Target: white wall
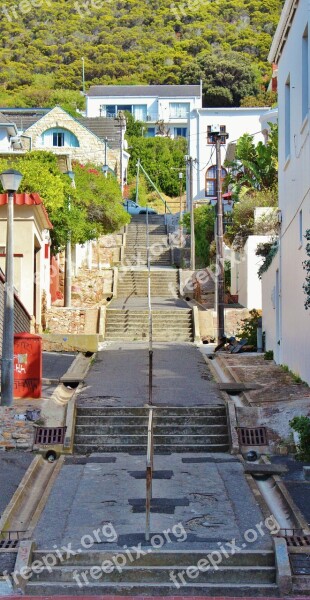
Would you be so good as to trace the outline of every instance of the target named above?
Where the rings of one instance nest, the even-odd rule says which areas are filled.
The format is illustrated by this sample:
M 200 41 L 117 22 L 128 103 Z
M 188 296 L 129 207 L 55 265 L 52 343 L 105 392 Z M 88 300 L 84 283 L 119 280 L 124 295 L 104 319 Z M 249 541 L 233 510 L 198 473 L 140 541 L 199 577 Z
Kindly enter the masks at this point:
M 217 124 L 226 126 L 226 131 L 230 134 L 226 144 L 222 146 L 222 165 L 224 162 L 228 144 L 239 139 L 245 133 L 254 134 L 253 139 L 254 143 L 265 140 L 261 130 L 260 117 L 269 112 L 269 108 L 226 108 L 210 109 L 206 108 L 196 110 L 191 113 L 190 122 L 190 136 L 189 155 L 198 160 L 198 164 L 194 169 L 194 180 L 193 191 L 195 200 L 205 198 L 205 184 L 206 172 L 208 168 L 216 163 L 214 145 L 207 144 L 207 126 Z
M 8 135 L 7 129 L 1 128 L 0 129 L 0 151 L 7 151 L 11 150 L 11 147 Z
M 267 351 L 273 350 L 274 354 L 274 358 L 277 359 L 277 353 L 279 348 L 278 344 L 277 327 L 276 323 L 277 321 L 277 309 L 279 298 L 279 294 L 277 298 L 276 281 L 276 274 L 279 268 L 279 253 L 277 253 L 272 262 L 268 270 L 262 275 L 262 304 L 263 326 L 263 330 L 265 333 L 265 347 Z
M 310 59 L 308 44 L 307 62 L 303 62 L 303 35 L 309 23 L 310 9 L 307 0 L 299 0 L 290 29 L 285 31 L 286 18 L 281 20 L 275 39 L 273 47 L 280 46 L 283 41 L 283 36 L 287 36 L 278 63 L 279 125 L 279 206 L 282 216 L 279 256 L 280 301 L 280 319 L 279 344 L 275 349 L 277 362 L 287 365 L 310 384 L 310 363 L 309 359 L 310 335 L 310 311 L 306 311 L 304 306 L 305 296 L 302 288 L 306 274 L 301 265 L 306 258 L 305 246 L 306 242 L 304 238 L 300 239 L 300 211 L 302 211 L 302 236 L 310 226 L 310 182 L 309 89 L 310 75 L 309 71 Z M 270 323 L 270 311 L 266 306 L 265 323 Z M 303 93 L 306 93 L 306 110 L 303 116 Z M 291 8 L 291 0 L 286 1 L 284 12 Z M 267 338 L 270 330 L 272 340 L 272 325 L 267 329 Z M 290 96 L 290 112 L 288 109 Z M 303 88 L 308 80 L 308 85 Z
M 231 265 L 231 294 L 239 294 L 239 302 L 245 307 L 251 309 L 255 308 L 260 310 L 262 307 L 262 286 L 261 281 L 258 276 L 258 270 L 263 261 L 262 257 L 256 255 L 256 251 L 258 244 L 266 242 L 270 239 L 268 236 L 249 236 L 245 245 L 242 253 L 236 253 L 232 250 Z

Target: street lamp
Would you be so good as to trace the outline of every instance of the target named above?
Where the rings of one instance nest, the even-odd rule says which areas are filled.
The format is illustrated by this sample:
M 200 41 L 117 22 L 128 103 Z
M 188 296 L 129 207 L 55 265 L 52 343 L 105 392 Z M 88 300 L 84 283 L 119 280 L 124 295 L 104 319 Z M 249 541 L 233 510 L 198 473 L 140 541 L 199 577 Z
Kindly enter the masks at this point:
M 10 169 L 0 174 L 0 180 L 4 191 L 8 193 L 7 224 L 6 258 L 5 269 L 4 313 L 2 353 L 1 384 L 1 404 L 5 406 L 12 406 L 14 395 L 14 297 L 14 197 L 14 193 L 18 190 L 23 176 L 20 172 L 13 169 Z
M 65 257 L 65 273 L 64 296 L 64 307 L 71 307 L 71 294 L 72 272 L 72 259 L 71 236 L 71 231 L 69 230 L 67 235 L 67 239 Z M 69 170 L 64 174 L 71 178 L 71 186 L 75 188 L 75 176 L 74 172 Z M 70 213 L 71 207 L 71 199 L 69 196 L 68 209 Z

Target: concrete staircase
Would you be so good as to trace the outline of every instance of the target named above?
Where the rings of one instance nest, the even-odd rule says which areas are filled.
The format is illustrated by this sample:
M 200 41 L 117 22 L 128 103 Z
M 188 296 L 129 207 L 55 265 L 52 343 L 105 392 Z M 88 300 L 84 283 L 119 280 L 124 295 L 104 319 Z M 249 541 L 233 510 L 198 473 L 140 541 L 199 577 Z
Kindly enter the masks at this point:
M 147 297 L 148 293 L 148 270 L 130 270 L 124 271 L 120 270 L 118 274 L 117 296 L 121 298 L 126 298 L 130 296 Z M 153 297 L 179 297 L 178 282 L 178 271 L 174 269 L 163 269 L 159 270 L 151 270 L 151 293 Z
M 274 555 L 273 551 L 262 551 L 248 550 L 226 557 L 222 554 L 222 561 L 217 568 L 205 568 L 207 556 L 215 549 L 207 547 L 203 550 L 154 550 L 151 545 L 143 545 L 144 555 L 136 550 L 132 549 L 132 563 L 128 558 L 122 547 L 114 553 L 110 551 L 80 551 L 63 562 L 55 554 L 55 565 L 33 574 L 26 587 L 26 595 L 41 596 L 71 595 L 88 597 L 90 595 L 104 596 L 108 595 L 115 596 L 128 595 L 137 597 L 154 596 L 192 596 L 201 597 L 205 596 L 230 597 L 250 596 L 273 597 L 278 595 Z M 185 572 L 190 565 L 195 566 L 200 565 L 204 566 L 204 573 L 201 569 L 195 578 L 190 579 Z M 32 561 L 44 561 L 45 556 L 53 554 L 53 551 L 34 551 Z M 171 573 L 173 574 L 179 588 L 172 582 Z M 124 561 L 116 558 L 123 555 Z M 182 585 L 182 574 L 186 583 Z M 48 566 L 52 561 L 47 558 Z M 120 556 L 117 552 L 124 552 Z M 80 580 L 81 587 L 77 584 Z
M 149 337 L 149 321 L 148 310 L 144 309 L 109 309 L 107 311 L 105 340 L 110 341 L 126 340 L 127 341 L 146 341 Z M 193 342 L 193 332 L 192 309 L 173 308 L 171 309 L 153 310 L 153 342 Z
M 154 432 L 154 449 L 157 454 L 168 451 L 175 452 L 225 452 L 229 450 L 229 443 L 226 412 L 226 406 L 212 406 L 210 407 L 168 407 L 155 409 Z M 147 446 L 147 434 L 148 410 L 144 408 L 110 407 L 78 407 L 75 434 L 75 452 L 82 454 L 97 452 L 146 452 Z
M 146 215 L 135 215 L 128 226 L 126 239 L 125 254 L 125 258 L 124 263 L 128 266 L 143 266 L 147 264 L 147 249 L 146 226 Z M 151 264 L 159 266 L 171 266 L 171 253 L 168 247 L 167 234 L 164 217 L 160 215 L 149 215 L 150 248 Z

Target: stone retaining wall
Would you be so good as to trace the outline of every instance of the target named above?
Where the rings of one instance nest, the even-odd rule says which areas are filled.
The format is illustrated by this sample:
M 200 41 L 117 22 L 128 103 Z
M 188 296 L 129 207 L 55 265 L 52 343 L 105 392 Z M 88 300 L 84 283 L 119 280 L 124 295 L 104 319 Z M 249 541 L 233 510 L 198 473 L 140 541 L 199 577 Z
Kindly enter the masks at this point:
M 31 449 L 34 442 L 34 426 L 32 422 L 17 419 L 19 414 L 25 414 L 25 408 L 16 409 L 16 407 L 0 407 L 0 449 Z

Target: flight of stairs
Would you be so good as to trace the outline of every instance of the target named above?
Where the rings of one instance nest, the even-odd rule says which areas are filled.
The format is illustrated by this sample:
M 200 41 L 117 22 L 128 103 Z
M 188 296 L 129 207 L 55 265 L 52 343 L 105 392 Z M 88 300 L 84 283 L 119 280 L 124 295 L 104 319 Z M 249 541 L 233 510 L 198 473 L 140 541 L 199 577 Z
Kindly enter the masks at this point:
M 149 315 L 147 309 L 119 309 L 107 308 L 106 319 L 105 341 L 112 341 L 124 340 L 128 341 L 147 341 L 149 338 Z M 193 342 L 193 333 L 192 310 L 184 308 L 176 308 L 166 309 L 152 311 L 153 337 L 153 342 Z
M 144 555 L 133 549 L 132 560 L 126 559 L 126 554 L 122 548 L 117 551 L 81 551 L 63 561 L 55 554 L 55 566 L 33 574 L 26 587 L 26 595 L 40 596 L 85 596 L 95 595 L 99 597 L 110 595 L 114 597 L 123 595 L 139 597 L 157 596 L 236 597 L 245 596 L 276 597 L 278 593 L 274 555 L 273 551 L 246 550 L 227 557 L 222 554 L 222 561 L 217 568 L 212 567 L 205 571 L 199 570 L 198 577 L 191 579 L 185 574 L 188 566 L 207 565 L 199 561 L 206 560 L 214 549 L 206 546 L 204 550 L 155 550 L 149 545 L 143 545 Z M 44 561 L 47 554 L 51 557 L 52 551 L 34 551 L 32 558 L 32 564 L 36 561 Z M 118 552 L 123 552 L 125 566 L 119 567 L 124 561 L 117 562 Z M 112 561 L 112 568 L 100 569 L 105 561 Z M 171 577 L 172 572 L 179 587 L 175 586 Z M 179 574 L 184 576 L 185 585 L 183 584 Z M 93 575 L 89 572 L 92 567 L 98 567 L 92 571 Z M 85 584 L 79 587 L 77 581 Z M 115 557 L 118 569 L 113 561 Z M 51 565 L 51 558 L 46 561 Z M 104 567 L 110 564 L 105 562 Z
M 148 293 L 148 270 L 119 270 L 118 275 L 117 296 L 121 298 L 126 298 L 130 296 L 147 297 Z M 169 269 L 151 270 L 151 293 L 153 297 L 179 297 L 178 282 L 178 271 L 174 269 Z
M 167 407 L 154 409 L 154 449 L 156 455 L 166 451 L 176 452 L 226 452 L 229 448 L 226 407 L 222 406 L 194 407 Z M 147 446 L 147 435 L 148 409 L 137 407 L 78 407 L 75 434 L 75 452 L 79 454 L 86 454 L 94 452 L 146 452 Z
M 143 266 L 147 265 L 147 249 L 146 226 L 146 215 L 135 215 L 128 226 L 126 240 L 124 265 L 129 266 Z M 149 236 L 151 264 L 159 266 L 171 266 L 171 255 L 170 248 L 168 247 L 166 226 L 165 225 L 164 216 L 158 215 L 149 215 Z

